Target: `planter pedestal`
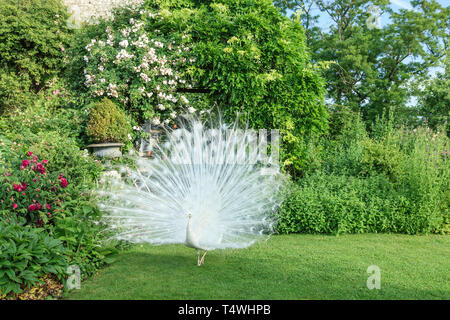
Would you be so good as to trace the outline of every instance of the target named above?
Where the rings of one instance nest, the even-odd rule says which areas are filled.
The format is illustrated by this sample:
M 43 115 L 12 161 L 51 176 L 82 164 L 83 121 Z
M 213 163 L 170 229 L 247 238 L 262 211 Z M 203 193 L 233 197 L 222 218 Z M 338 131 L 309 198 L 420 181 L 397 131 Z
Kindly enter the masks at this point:
M 87 146 L 87 147 L 92 149 L 94 154 L 99 157 L 110 158 L 118 158 L 122 156 L 122 154 L 120 148 L 125 145 L 122 143 L 103 143 L 99 144 L 92 144 Z

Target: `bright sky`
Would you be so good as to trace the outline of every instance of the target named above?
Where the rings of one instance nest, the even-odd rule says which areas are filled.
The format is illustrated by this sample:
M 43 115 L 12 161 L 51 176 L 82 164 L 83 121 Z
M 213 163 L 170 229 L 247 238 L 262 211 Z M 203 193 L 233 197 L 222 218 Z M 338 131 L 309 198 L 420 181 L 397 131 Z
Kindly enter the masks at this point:
M 395 11 L 399 11 L 400 9 L 404 9 L 413 10 L 412 6 L 410 5 L 410 1 L 406 0 L 391 0 L 391 6 Z M 328 26 L 332 22 L 326 13 L 322 13 L 317 7 L 313 7 L 312 14 L 320 16 L 319 21 L 322 26 Z M 385 25 L 389 21 L 388 16 L 385 14 L 380 17 L 380 19 L 381 25 Z M 443 6 L 449 6 L 450 4 L 450 0 L 437 0 L 437 2 L 441 4 Z M 287 14 L 289 17 L 292 13 L 293 12 L 289 10 Z

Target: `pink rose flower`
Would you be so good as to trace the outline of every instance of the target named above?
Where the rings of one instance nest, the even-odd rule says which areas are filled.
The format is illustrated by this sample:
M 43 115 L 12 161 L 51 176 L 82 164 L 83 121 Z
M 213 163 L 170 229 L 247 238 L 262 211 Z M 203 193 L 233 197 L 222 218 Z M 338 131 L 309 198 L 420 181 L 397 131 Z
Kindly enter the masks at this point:
M 22 170 L 23 170 L 29 166 L 30 165 L 30 161 L 28 160 L 22 160 L 22 162 L 20 168 Z
M 68 182 L 66 178 L 60 177 L 62 178 L 58 178 L 60 179 L 60 184 L 62 188 L 66 188 L 68 184 Z
M 44 174 L 46 171 L 45 167 L 40 163 L 37 163 L 36 168 L 36 169 L 39 173 Z

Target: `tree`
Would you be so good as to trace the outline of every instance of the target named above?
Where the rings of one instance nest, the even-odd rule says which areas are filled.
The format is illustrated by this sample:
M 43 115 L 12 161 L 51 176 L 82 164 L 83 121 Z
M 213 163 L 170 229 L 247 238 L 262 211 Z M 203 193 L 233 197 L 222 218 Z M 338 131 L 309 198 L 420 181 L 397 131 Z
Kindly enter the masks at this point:
M 438 72 L 434 78 L 427 81 L 425 83 L 422 90 L 419 90 L 418 97 L 418 114 L 427 125 L 433 129 L 439 129 L 440 126 L 444 126 L 447 133 L 450 137 L 450 128 L 449 124 L 450 116 L 450 66 L 447 59 L 447 63 L 443 72 Z
M 328 97 L 333 104 L 350 106 L 354 111 L 361 111 L 366 120 L 372 121 L 386 110 L 393 110 L 397 118 L 411 113 L 408 103 L 413 94 L 410 85 L 411 81 L 422 81 L 428 78 L 430 68 L 437 66 L 448 50 L 450 8 L 443 8 L 435 0 L 410 1 L 414 10 L 402 9 L 395 13 L 389 6 L 389 0 L 334 0 L 330 1 L 316 0 L 279 0 L 274 3 L 285 12 L 289 9 L 296 9 L 306 32 L 307 42 L 312 54 L 313 61 L 333 61 L 332 65 L 326 72 Z M 381 13 L 389 15 L 390 22 L 379 29 L 368 27 L 368 20 L 371 15 L 369 7 L 376 4 Z M 318 16 L 313 14 L 314 9 L 319 9 L 329 17 L 332 22 L 328 29 L 318 25 Z

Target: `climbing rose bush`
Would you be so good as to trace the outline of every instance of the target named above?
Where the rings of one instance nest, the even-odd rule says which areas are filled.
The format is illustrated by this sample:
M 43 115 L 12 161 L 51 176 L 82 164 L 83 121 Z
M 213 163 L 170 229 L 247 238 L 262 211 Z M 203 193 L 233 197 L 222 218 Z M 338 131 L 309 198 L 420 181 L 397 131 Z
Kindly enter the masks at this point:
M 0 206 L 1 212 L 11 212 L 18 218 L 25 218 L 27 223 L 35 225 L 39 227 L 52 221 L 54 216 L 59 212 L 64 199 L 69 182 L 63 173 L 52 173 L 48 172 L 46 166 L 49 162 L 44 159 L 40 161 L 37 156 L 28 151 L 25 158 L 21 160 L 20 164 L 12 170 L 4 172 L 0 178 Z
M 152 118 L 152 125 L 170 125 L 179 113 L 192 112 L 196 111 L 185 96 L 177 91 L 178 88 L 192 88 L 193 84 L 188 82 L 181 69 L 185 70 L 196 60 L 190 56 L 190 35 L 177 33 L 163 35 L 157 28 L 158 23 L 165 19 L 159 12 L 153 13 L 146 10 L 140 10 L 124 24 L 108 23 L 103 35 L 93 39 L 85 47 L 84 64 L 84 85 L 90 96 L 94 98 L 107 97 L 120 103 L 139 120 Z

